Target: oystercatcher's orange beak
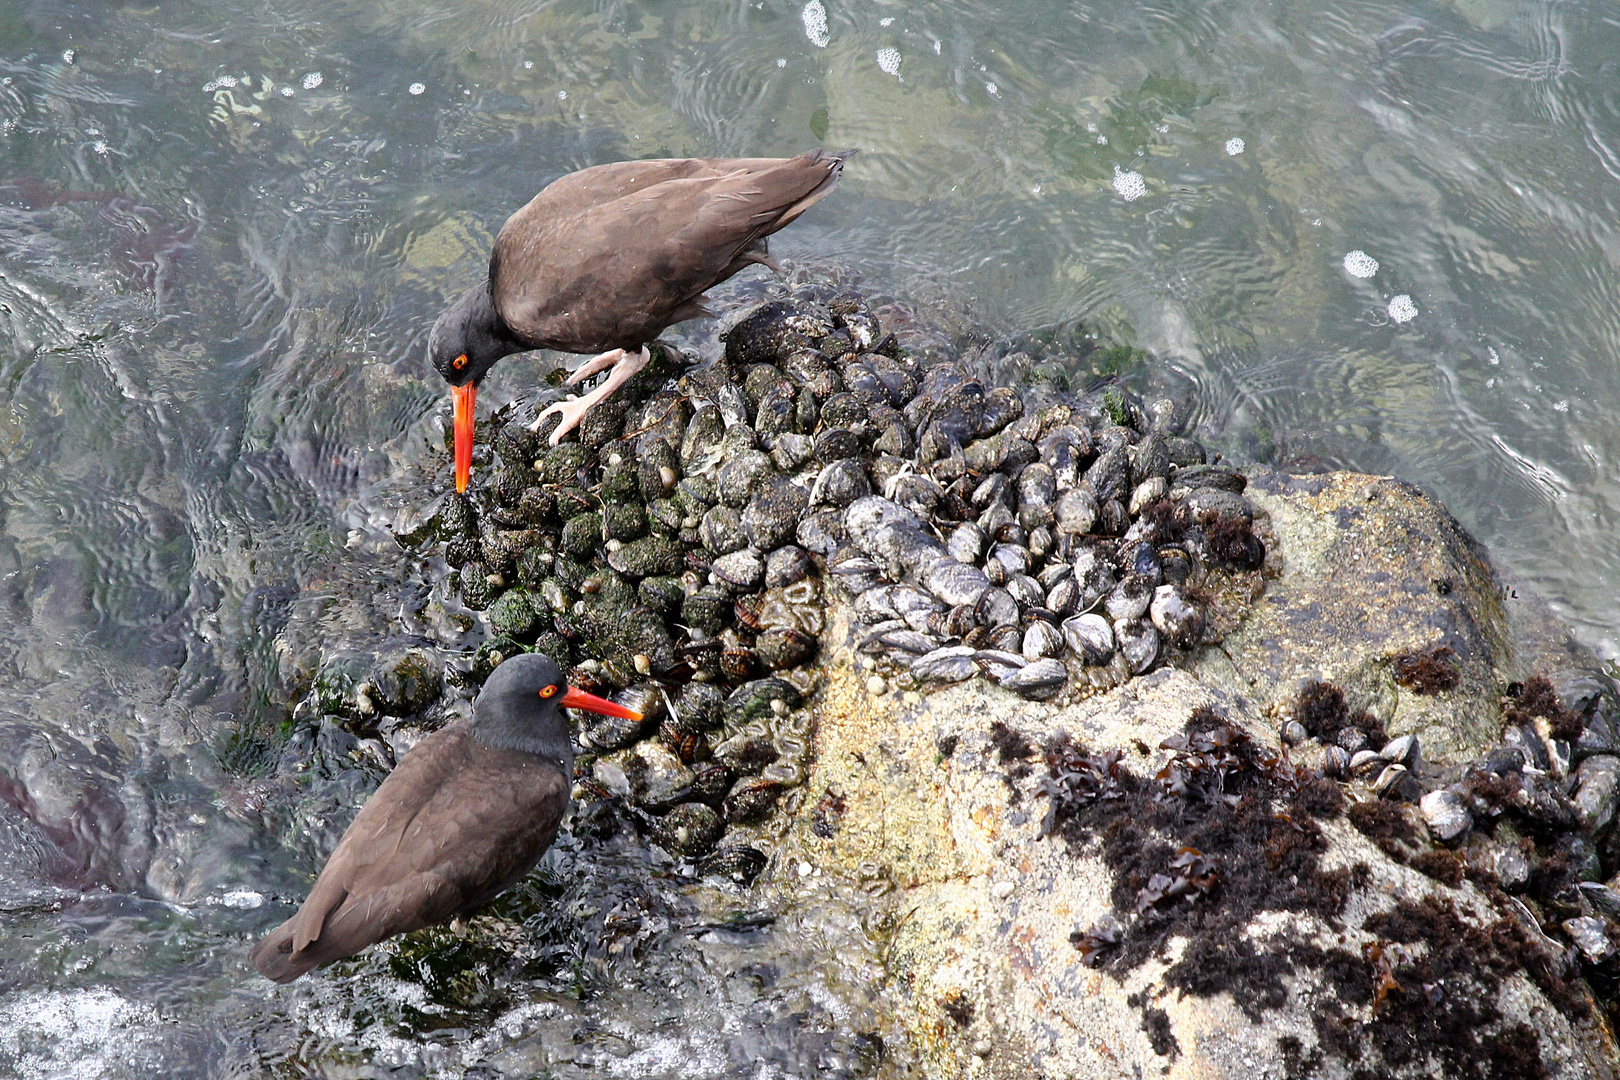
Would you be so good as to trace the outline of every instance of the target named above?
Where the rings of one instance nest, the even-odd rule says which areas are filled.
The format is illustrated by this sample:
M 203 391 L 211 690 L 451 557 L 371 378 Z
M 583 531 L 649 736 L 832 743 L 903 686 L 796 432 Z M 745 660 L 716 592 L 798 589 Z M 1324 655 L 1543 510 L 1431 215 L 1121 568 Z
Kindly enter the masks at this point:
M 562 706 L 625 719 L 639 721 L 643 718 L 640 713 L 626 707 L 577 689 L 570 688 L 559 701 Z
M 476 395 L 476 383 L 467 384 L 452 388 L 455 474 L 456 490 L 460 494 L 466 491 L 470 478 L 474 433 L 474 422 Z

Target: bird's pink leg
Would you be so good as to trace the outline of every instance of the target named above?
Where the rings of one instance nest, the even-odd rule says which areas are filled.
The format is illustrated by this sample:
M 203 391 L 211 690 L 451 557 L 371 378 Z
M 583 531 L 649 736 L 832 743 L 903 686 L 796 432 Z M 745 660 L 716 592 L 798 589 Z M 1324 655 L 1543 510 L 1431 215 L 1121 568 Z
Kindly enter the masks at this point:
M 566 381 L 566 385 L 576 385 L 613 365 L 621 360 L 625 355 L 624 349 L 615 349 L 603 353 L 585 362 L 572 372 Z
M 650 354 L 644 345 L 638 353 L 625 355 L 615 363 L 612 370 L 602 384 L 583 397 L 554 403 L 541 412 L 530 426 L 531 430 L 538 431 L 545 418 L 553 413 L 559 414 L 563 420 L 550 436 L 550 445 L 555 446 L 565 434 L 577 426 L 591 408 L 610 397 L 614 392 L 642 370 L 651 360 Z

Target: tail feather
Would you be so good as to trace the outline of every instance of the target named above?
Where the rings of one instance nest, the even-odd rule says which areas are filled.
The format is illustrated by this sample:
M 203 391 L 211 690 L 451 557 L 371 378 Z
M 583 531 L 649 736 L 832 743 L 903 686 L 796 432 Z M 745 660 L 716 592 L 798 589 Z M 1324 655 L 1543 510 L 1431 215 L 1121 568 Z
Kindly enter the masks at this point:
M 827 169 L 827 175 L 820 183 L 778 217 L 770 226 L 769 232 L 774 232 L 786 226 L 828 194 L 841 175 L 845 162 L 860 151 L 854 149 L 832 152 L 817 149 L 801 156 L 812 165 L 824 165 Z

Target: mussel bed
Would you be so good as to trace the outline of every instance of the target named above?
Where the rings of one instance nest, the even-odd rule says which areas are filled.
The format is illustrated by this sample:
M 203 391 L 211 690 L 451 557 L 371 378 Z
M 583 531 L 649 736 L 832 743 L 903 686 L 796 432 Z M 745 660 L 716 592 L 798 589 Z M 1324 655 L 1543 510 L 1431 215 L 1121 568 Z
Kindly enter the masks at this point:
M 642 723 L 595 717 L 578 732 L 577 786 L 587 801 L 621 797 L 646 816 L 657 843 L 702 871 L 750 882 L 800 796 L 811 739 L 804 702 L 816 689 L 812 664 L 831 627 L 825 587 L 848 598 L 855 644 L 887 691 L 982 677 L 1023 696 L 1043 700 L 1107 689 L 1218 640 L 1257 589 L 1265 551 L 1242 475 L 1181 432 L 1173 402 L 1143 403 L 1115 382 L 1078 395 L 990 386 L 968 364 L 910 356 L 858 294 L 824 300 L 786 299 L 761 304 L 724 333 L 724 355 L 709 363 L 659 344 L 652 364 L 557 445 L 529 426 L 532 403 L 492 417 L 490 447 L 478 447 L 479 477 L 467 496 L 447 498 L 437 528 L 461 603 L 486 615 L 489 636 L 472 661 L 475 680 L 516 651 L 543 650 L 569 669 L 571 682 L 639 709 Z

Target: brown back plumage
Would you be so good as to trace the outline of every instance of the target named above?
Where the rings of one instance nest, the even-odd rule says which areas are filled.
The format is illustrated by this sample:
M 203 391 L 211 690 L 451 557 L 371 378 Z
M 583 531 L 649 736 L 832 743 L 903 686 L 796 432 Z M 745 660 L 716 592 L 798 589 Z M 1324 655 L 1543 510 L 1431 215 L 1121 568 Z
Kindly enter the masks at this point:
M 769 261 L 764 239 L 796 218 L 829 191 L 849 154 L 814 151 L 787 159 L 668 159 L 611 163 L 569 174 L 549 185 L 505 222 L 492 251 L 490 275 L 494 305 L 513 333 L 531 347 L 581 353 L 640 347 L 673 323 L 702 314 L 702 293 L 752 263 Z
M 354 954 L 383 939 L 450 919 L 478 907 L 523 877 L 552 843 L 569 798 L 569 780 L 557 763 L 524 752 L 489 746 L 473 736 L 471 725 L 463 720 L 429 736 L 409 752 L 355 817 L 299 911 L 258 943 L 249 955 L 257 970 L 275 982 L 289 982 L 322 963 Z

